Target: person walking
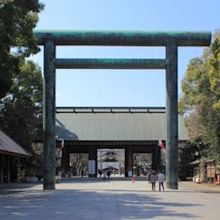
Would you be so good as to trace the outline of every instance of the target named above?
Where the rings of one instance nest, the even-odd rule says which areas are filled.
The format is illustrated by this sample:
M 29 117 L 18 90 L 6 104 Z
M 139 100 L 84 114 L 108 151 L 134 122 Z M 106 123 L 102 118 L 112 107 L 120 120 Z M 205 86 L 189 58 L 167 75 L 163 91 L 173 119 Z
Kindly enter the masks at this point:
M 159 184 L 159 191 L 161 191 L 161 186 L 164 192 L 164 187 L 165 175 L 161 172 L 159 172 L 157 179 L 157 180 Z
M 103 172 L 101 171 L 103 170 L 99 169 L 98 172 L 101 178 Z
M 131 177 L 132 183 L 134 183 L 136 179 L 134 174 L 133 176 L 132 174 L 132 179 Z
M 84 175 L 84 170 L 82 168 L 81 172 L 81 176 L 83 179 Z
M 155 185 L 156 187 L 156 181 L 157 179 L 155 170 L 154 172 L 153 170 L 150 176 L 150 182 L 152 186 L 152 191 L 155 191 L 156 190 Z
M 109 169 L 107 172 L 107 176 L 109 180 L 111 173 L 111 172 Z

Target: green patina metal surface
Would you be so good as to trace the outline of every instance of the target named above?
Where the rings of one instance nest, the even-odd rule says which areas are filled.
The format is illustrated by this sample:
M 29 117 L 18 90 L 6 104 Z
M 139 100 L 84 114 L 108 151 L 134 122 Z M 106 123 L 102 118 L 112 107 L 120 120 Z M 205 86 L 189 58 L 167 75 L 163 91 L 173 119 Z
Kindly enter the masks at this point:
M 178 46 L 209 46 L 211 39 L 211 32 L 187 32 L 189 31 L 181 32 L 161 32 L 157 31 L 153 32 L 132 32 L 102 31 L 51 31 L 44 30 L 40 31 L 34 31 L 35 35 L 39 40 L 39 44 L 44 45 L 48 39 L 52 39 L 56 45 L 98 45 L 121 46 L 165 46 L 169 44 L 169 42 L 174 42 Z
M 172 189 L 178 189 L 178 87 L 177 89 L 178 81 L 177 67 L 178 59 L 177 55 L 178 51 L 178 47 L 174 43 L 166 46 L 166 57 L 168 61 L 166 72 L 166 104 L 167 124 L 167 128 L 166 151 L 166 180 L 167 188 Z
M 56 68 L 61 69 L 165 69 L 166 67 L 166 63 L 167 63 L 165 59 L 56 59 Z
M 44 117 L 43 120 L 44 142 L 44 170 L 43 185 L 44 189 L 55 189 L 55 64 L 55 46 L 52 41 L 48 41 L 45 45 L 44 50 L 44 101 L 43 108 L 44 106 L 43 113 Z

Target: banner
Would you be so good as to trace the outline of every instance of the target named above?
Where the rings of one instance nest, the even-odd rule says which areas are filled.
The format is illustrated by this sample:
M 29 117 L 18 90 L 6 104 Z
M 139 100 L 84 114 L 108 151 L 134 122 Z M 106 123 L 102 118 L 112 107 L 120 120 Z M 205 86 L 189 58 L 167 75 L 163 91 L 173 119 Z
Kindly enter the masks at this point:
M 89 160 L 88 163 L 88 173 L 89 175 L 93 175 L 97 172 L 95 172 L 96 170 L 96 166 L 95 165 L 96 161 L 94 160 Z

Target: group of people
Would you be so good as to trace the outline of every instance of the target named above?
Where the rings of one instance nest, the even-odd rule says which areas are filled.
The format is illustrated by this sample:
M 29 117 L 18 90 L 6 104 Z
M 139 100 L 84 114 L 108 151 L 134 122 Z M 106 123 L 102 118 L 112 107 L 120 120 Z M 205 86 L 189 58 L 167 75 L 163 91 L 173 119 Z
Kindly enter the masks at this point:
M 164 187 L 165 175 L 161 172 L 156 173 L 156 171 L 153 171 L 149 172 L 149 173 L 147 177 L 148 182 L 151 183 L 152 187 L 152 191 L 155 191 L 156 189 L 156 182 L 158 182 L 159 186 L 159 191 L 163 190 L 164 192 Z
M 103 171 L 100 169 L 99 168 L 98 173 L 101 178 L 103 174 L 103 180 L 106 180 L 106 176 L 107 176 L 109 180 L 110 177 L 112 172 L 110 171 L 112 170 Z

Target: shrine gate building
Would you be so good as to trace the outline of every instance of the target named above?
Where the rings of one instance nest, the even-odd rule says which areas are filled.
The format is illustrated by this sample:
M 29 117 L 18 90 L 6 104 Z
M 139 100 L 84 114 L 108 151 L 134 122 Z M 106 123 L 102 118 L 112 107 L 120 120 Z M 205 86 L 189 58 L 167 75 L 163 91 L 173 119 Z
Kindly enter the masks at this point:
M 160 169 L 161 165 L 161 149 L 158 143 L 161 139 L 165 145 L 166 137 L 166 113 L 165 108 L 161 107 L 56 107 L 56 134 L 57 146 L 62 146 L 62 158 L 61 166 L 62 170 L 65 174 L 70 172 L 70 154 L 79 153 L 83 153 L 88 154 L 88 170 L 88 174 L 91 178 L 97 176 L 98 164 L 97 160 L 98 150 L 103 149 L 124 149 L 124 163 L 125 177 L 129 176 L 129 171 L 134 172 L 134 154 L 152 154 L 151 169 L 156 170 Z M 179 123 L 178 124 L 178 143 L 188 140 L 187 130 L 184 124 L 184 119 L 182 116 L 178 116 Z

